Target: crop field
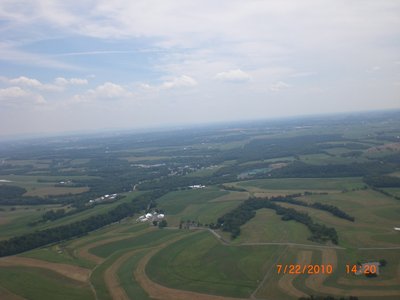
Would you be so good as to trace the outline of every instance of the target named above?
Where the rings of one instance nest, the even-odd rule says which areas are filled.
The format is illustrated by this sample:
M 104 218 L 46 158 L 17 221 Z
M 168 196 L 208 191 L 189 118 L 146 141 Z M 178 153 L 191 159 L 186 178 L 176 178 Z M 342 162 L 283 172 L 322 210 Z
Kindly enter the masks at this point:
M 0 175 L 0 179 L 5 181 L 0 182 L 0 184 L 11 185 L 18 186 L 26 189 L 27 191 L 26 195 L 33 196 L 37 196 L 60 195 L 69 193 L 74 194 L 81 193 L 87 191 L 88 189 L 84 187 L 70 187 L 66 186 L 62 187 L 55 187 L 54 185 L 60 181 L 88 179 L 93 179 L 97 177 L 93 176 L 55 176 L 33 175 Z
M 38 300 L 43 299 L 53 299 L 66 300 L 71 299 L 75 300 L 90 299 L 94 299 L 92 293 L 88 284 L 71 280 L 54 272 L 43 269 L 23 267 L 2 267 L 0 270 L 0 278 L 1 286 L 14 293 L 30 299 Z
M 72 194 L 78 194 L 83 193 L 89 191 L 89 188 L 85 187 L 56 187 L 52 186 L 54 187 L 45 187 L 32 189 L 23 195 L 28 196 L 37 196 L 41 197 L 50 196 L 54 196 Z
M 245 246 L 241 247 L 231 247 L 222 245 L 217 241 L 207 232 L 201 232 L 180 241 L 172 245 L 157 253 L 150 261 L 146 269 L 150 278 L 157 282 L 174 288 L 206 293 L 218 294 L 226 296 L 248 297 L 256 287 L 258 283 L 262 278 L 264 264 L 275 255 L 278 247 L 271 247 L 267 249 L 260 247 Z
M 371 190 L 362 190 L 353 192 L 325 195 L 311 195 L 304 198 L 312 202 L 317 201 L 330 204 L 335 205 L 355 217 L 355 223 L 333 216 L 327 212 L 308 207 L 303 207 L 291 204 L 284 203 L 280 204 L 285 207 L 290 207 L 300 211 L 306 212 L 313 218 L 320 223 L 335 227 L 338 231 L 339 236 L 341 237 L 339 245 L 354 247 L 366 247 L 372 244 L 377 247 L 388 247 L 400 244 L 400 237 L 393 229 L 399 221 L 395 218 L 398 212 L 398 203 L 391 198 Z
M 250 191 L 261 192 L 271 190 L 277 190 L 296 191 L 290 193 L 294 193 L 300 191 L 326 191 L 330 192 L 335 191 L 340 191 L 346 189 L 356 189 L 361 188 L 365 185 L 362 182 L 361 178 L 314 178 L 287 178 L 283 179 L 272 179 L 252 180 L 235 183 L 233 185 L 237 186 L 242 187 Z
M 280 222 L 280 217 L 272 210 L 266 209 L 257 210 L 256 216 L 247 223 L 241 227 L 242 234 L 232 242 L 232 244 L 253 243 L 274 243 L 287 242 L 311 244 L 316 244 L 306 239 L 309 235 L 308 229 L 305 226 L 294 221 L 283 222 L 279 227 L 275 225 Z
M 398 118 L 381 118 L 362 121 L 337 119 L 297 121 L 209 129 L 154 133 L 90 139 L 83 138 L 54 145 L 50 142 L 38 146 L 37 152 L 28 151 L 30 147 L 0 148 L 0 291 L 0 299 L 25 300 L 81 299 L 111 300 L 116 299 L 209 300 L 261 299 L 297 300 L 302 297 L 319 296 L 336 298 L 354 296 L 364 300 L 392 300 L 400 298 L 400 232 L 394 229 L 400 225 L 400 181 L 399 152 L 395 146 L 400 126 Z M 297 264 L 301 266 L 333 266 L 330 274 L 289 273 L 287 268 Z M 378 276 L 355 275 L 348 269 L 364 263 L 380 263 Z M 106 202 L 105 195 L 119 194 L 114 202 Z
M 60 208 L 60 205 L 38 205 L 36 206 L 15 206 L 11 207 L 7 206 L 1 206 L 5 210 L 0 212 L 0 239 L 2 239 L 19 234 L 27 231 L 27 228 L 31 222 L 35 221 L 39 217 L 46 211 L 56 208 Z

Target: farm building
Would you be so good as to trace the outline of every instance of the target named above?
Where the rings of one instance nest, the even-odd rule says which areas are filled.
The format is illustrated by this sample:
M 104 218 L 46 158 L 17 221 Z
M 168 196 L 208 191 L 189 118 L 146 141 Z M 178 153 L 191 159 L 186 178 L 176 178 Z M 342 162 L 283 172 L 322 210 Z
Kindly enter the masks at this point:
M 190 185 L 189 188 L 194 189 L 200 189 L 205 188 L 205 185 Z
M 146 213 L 145 215 L 139 216 L 136 220 L 136 222 L 144 222 L 148 221 L 151 222 L 160 220 L 165 218 L 165 214 L 160 213 L 159 215 L 157 212 L 152 212 L 154 213 Z

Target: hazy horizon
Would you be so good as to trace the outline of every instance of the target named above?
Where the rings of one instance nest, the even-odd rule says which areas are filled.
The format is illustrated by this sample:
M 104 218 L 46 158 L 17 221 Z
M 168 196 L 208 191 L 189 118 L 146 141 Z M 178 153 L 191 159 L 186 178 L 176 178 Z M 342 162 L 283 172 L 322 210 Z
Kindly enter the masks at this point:
M 0 2 L 1 41 L 0 49 L 0 138 L 25 135 L 54 135 L 72 132 L 88 132 L 106 130 L 134 130 L 214 123 L 271 119 L 298 116 L 400 109 L 400 1 L 394 1 L 190 1 L 82 1 L 71 3 L 60 1 L 5 1 Z

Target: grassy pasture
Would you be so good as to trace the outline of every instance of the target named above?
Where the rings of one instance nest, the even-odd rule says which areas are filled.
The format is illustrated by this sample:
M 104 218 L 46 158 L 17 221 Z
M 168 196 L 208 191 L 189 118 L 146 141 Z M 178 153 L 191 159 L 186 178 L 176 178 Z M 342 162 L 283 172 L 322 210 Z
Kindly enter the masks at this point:
M 166 156 L 129 156 L 127 157 L 122 158 L 126 160 L 129 162 L 135 163 L 138 162 L 155 161 L 159 161 L 170 158 Z
M 327 212 L 307 207 L 303 207 L 285 203 L 279 204 L 286 207 L 291 207 L 297 210 L 306 212 L 317 222 L 333 227 L 338 231 L 340 244 L 343 246 L 356 247 L 373 247 L 396 246 L 400 245 L 400 235 L 396 235 L 393 229 L 397 225 L 400 218 L 399 207 L 398 202 L 395 200 L 372 190 L 362 190 L 358 191 L 344 193 L 323 195 L 313 195 L 300 198 L 308 202 L 320 202 L 335 205 L 349 214 L 355 217 L 355 222 L 350 222 L 346 220 L 335 217 Z
M 12 166 L 32 166 L 36 169 L 46 169 L 50 166 L 51 162 L 51 160 L 41 159 L 32 159 L 28 160 L 6 160 L 6 163 L 11 165 Z
M 308 164 L 320 165 L 333 164 L 343 164 L 352 163 L 359 162 L 357 163 L 365 162 L 368 160 L 364 157 L 360 156 L 361 157 L 342 157 L 337 155 L 333 156 L 330 156 L 326 154 L 322 153 L 321 153 L 316 154 L 302 155 L 300 157 L 301 161 L 302 161 Z M 346 152 L 350 152 L 353 150 L 349 150 Z
M 222 165 L 220 166 L 214 166 L 201 169 L 197 170 L 186 175 L 186 177 L 206 177 L 211 176 L 218 170 L 222 167 Z
M 280 216 L 276 215 L 275 211 L 268 209 L 261 209 L 256 212 L 256 216 L 244 225 L 241 228 L 241 235 L 232 241 L 233 244 L 271 242 L 287 242 L 307 244 L 316 244 L 306 239 L 309 237 L 310 233 L 307 228 L 303 225 L 294 221 L 281 221 Z
M 95 299 L 88 285 L 75 281 L 51 271 L 37 268 L 19 267 L 2 267 L 0 270 L 0 286 L 16 294 L 28 299 L 37 300 L 82 300 Z
M 265 247 L 243 246 L 226 246 L 222 245 L 208 232 L 199 232 L 199 233 L 183 239 L 163 249 L 152 257 L 146 268 L 146 272 L 151 279 L 163 285 L 174 288 L 206 293 L 237 297 L 248 297 L 257 286 L 262 278 L 265 271 L 270 265 L 272 260 L 279 250 L 279 246 Z
M 73 250 L 63 245 L 58 244 L 47 247 L 32 250 L 21 254 L 20 256 L 33 258 L 50 262 L 68 264 L 80 266 L 86 268 L 93 268 L 95 265 L 80 258 L 75 255 Z
M 183 211 L 177 215 L 167 216 L 167 220 L 169 223 L 169 225 L 175 226 L 179 225 L 179 221 L 193 220 L 205 224 L 215 223 L 219 217 L 226 213 L 230 211 L 240 204 L 243 201 L 234 200 L 229 201 L 221 202 L 210 202 L 202 204 L 191 204 L 185 207 Z
M 192 220 L 197 221 L 203 224 L 216 223 L 217 218 L 234 208 L 247 198 L 247 193 L 232 192 L 220 190 L 214 187 L 203 189 L 185 190 L 183 191 L 171 192 L 157 200 L 158 206 L 159 208 L 164 209 L 167 215 L 167 220 L 170 226 L 178 226 L 181 220 Z
M 167 214 L 177 214 L 181 212 L 190 204 L 200 204 L 205 203 L 218 197 L 228 194 L 228 192 L 219 190 L 215 188 L 207 188 L 203 189 L 197 189 L 187 190 L 181 191 L 171 192 L 165 195 L 157 200 L 158 207 L 164 209 Z
M 31 175 L 0 175 L 0 179 L 11 181 L 9 182 L 1 182 L 0 184 L 4 184 L 18 186 L 26 189 L 28 191 L 23 195 L 30 196 L 38 196 L 42 197 L 50 195 L 76 194 L 84 192 L 89 189 L 85 187 L 55 187 L 54 184 L 59 182 L 68 180 L 77 181 L 81 179 L 93 179 L 98 177 L 92 176 L 53 176 Z M 39 180 L 44 180 L 49 182 L 39 182 Z
M 91 274 L 90 279 L 90 281 L 96 292 L 96 295 L 97 299 L 106 300 L 112 300 L 112 298 L 108 290 L 105 282 L 104 275 L 105 271 L 116 261 L 121 254 L 120 252 L 116 253 L 115 253 L 111 256 L 104 262 L 96 267 Z
M 72 194 L 78 194 L 83 193 L 89 191 L 89 187 L 63 187 L 47 186 L 49 187 L 37 188 L 32 189 L 24 194 L 24 196 L 40 196 L 38 197 L 54 196 Z
M 209 203 L 225 202 L 230 201 L 236 201 L 241 200 L 239 201 L 245 200 L 248 198 L 249 194 L 248 192 L 238 192 L 234 191 L 236 192 L 229 192 L 229 193 L 209 201 Z
M 350 178 L 299 178 L 269 179 L 252 180 L 239 182 L 233 184 L 244 188 L 251 187 L 260 188 L 258 189 L 285 190 L 340 190 L 347 189 L 360 188 L 364 186 L 361 178 L 355 177 Z
M 34 221 L 41 217 L 42 214 L 48 210 L 53 209 L 57 209 L 61 207 L 60 205 L 37 205 L 33 206 L 12 206 L 16 209 L 10 212 L 10 206 L 1 206 L 6 211 L 0 211 L 0 239 L 6 239 L 6 238 L 25 233 L 27 231 L 37 229 L 29 227 L 29 223 Z M 1 220 L 5 220 L 2 223 Z
M 133 249 L 153 246 L 169 239 L 178 235 L 186 233 L 184 231 L 163 229 L 155 229 L 154 231 L 145 233 L 139 236 L 113 242 L 93 248 L 89 250 L 92 254 L 105 258 L 109 256 L 113 253 L 117 251 L 128 249 Z
M 135 197 L 141 194 L 141 192 L 133 192 L 126 194 L 126 197 L 115 202 L 105 204 L 97 205 L 90 209 L 86 210 L 74 215 L 64 218 L 59 219 L 52 222 L 47 222 L 40 226 L 40 228 L 48 228 L 56 226 L 63 225 L 81 220 L 89 217 L 95 215 L 104 213 L 114 208 L 122 203 L 131 201 Z
M 17 209 L 14 211 L 9 211 L 10 206 L 2 206 L 8 211 L 0 211 L 0 220 L 5 220 L 0 223 L 0 239 L 4 239 L 13 236 L 26 233 L 30 231 L 39 230 L 67 224 L 84 219 L 93 215 L 100 214 L 105 212 L 124 202 L 130 201 L 135 197 L 141 193 L 139 192 L 127 194 L 127 197 L 113 203 L 98 205 L 93 208 L 86 210 L 74 215 L 56 220 L 52 222 L 41 223 L 33 227 L 28 224 L 37 220 L 48 210 L 53 209 L 66 208 L 59 205 L 45 205 L 23 206 L 13 206 Z
M 390 295 L 384 295 L 388 290 L 396 292 L 400 296 L 400 289 L 399 282 L 400 278 L 398 272 L 400 258 L 398 250 L 363 250 L 349 249 L 347 250 L 338 250 L 334 251 L 337 262 L 336 267 L 331 275 L 327 276 L 321 287 L 317 290 L 310 288 L 307 283 L 311 278 L 310 277 L 316 275 L 300 275 L 294 280 L 293 285 L 298 289 L 309 294 L 325 296 L 329 295 L 338 297 L 348 295 L 358 296 L 362 299 L 385 299 L 390 300 L 398 299 L 398 296 Z M 367 262 L 378 261 L 384 258 L 388 263 L 385 267 L 381 267 L 379 276 L 372 278 L 368 278 L 363 275 L 356 275 L 346 272 L 346 265 L 348 264 L 352 266 L 358 262 Z M 313 250 L 312 263 L 317 264 L 323 263 L 321 259 L 322 252 L 319 250 Z
M 136 281 L 132 273 L 135 268 L 142 257 L 146 254 L 146 249 L 133 255 L 123 263 L 121 267 L 117 273 L 118 278 L 126 293 L 130 299 L 140 299 L 145 300 L 150 299 L 146 292 L 143 289 Z
M 384 190 L 389 193 L 395 196 L 396 196 L 400 197 L 400 188 L 385 188 L 382 190 Z
M 304 278 L 308 275 L 303 275 L 283 274 L 282 270 L 280 274 L 278 274 L 276 265 L 279 264 L 284 266 L 298 263 L 305 264 L 321 264 L 321 259 L 317 256 L 320 251 L 306 248 L 285 246 L 280 249 L 279 253 L 275 256 L 275 260 L 269 270 L 268 275 L 263 283 L 255 294 L 256 298 L 267 299 L 293 300 L 297 300 L 300 295 L 296 296 L 292 295 L 294 289 L 290 286 L 293 284 L 295 289 L 299 289 L 301 292 L 305 290 L 304 284 L 301 286 L 296 285 L 296 281 L 300 280 L 304 282 Z M 299 255 L 304 252 L 309 253 L 310 261 L 299 261 Z
M 187 232 L 175 230 L 157 230 L 153 232 L 160 232 L 161 234 L 165 234 L 164 238 L 157 239 L 157 236 L 151 235 L 146 238 L 145 236 L 140 236 L 137 238 L 141 238 L 143 243 L 134 243 L 136 245 L 125 248 L 123 247 L 119 249 L 118 244 L 113 243 L 113 246 L 116 246 L 111 252 L 107 252 L 108 256 L 105 261 L 96 267 L 93 271 L 90 280 L 96 291 L 97 298 L 103 300 L 110 300 L 112 299 L 106 285 L 104 276 L 105 272 L 121 256 L 128 251 L 137 248 L 145 248 L 158 245 L 173 236 L 175 237 L 179 234 L 186 234 Z M 140 293 L 135 296 L 146 294 L 141 287 L 136 285 L 133 276 L 131 267 L 135 266 L 142 256 L 146 254 L 147 249 L 143 249 L 130 258 L 118 269 L 117 274 L 118 278 L 121 280 L 121 284 L 129 296 L 133 292 L 131 291 Z M 169 234 L 166 232 L 173 232 L 176 234 Z M 105 251 L 109 251 L 111 248 L 109 249 L 105 249 Z M 139 298 L 143 300 L 147 298 Z M 134 296 L 132 299 L 136 299 Z

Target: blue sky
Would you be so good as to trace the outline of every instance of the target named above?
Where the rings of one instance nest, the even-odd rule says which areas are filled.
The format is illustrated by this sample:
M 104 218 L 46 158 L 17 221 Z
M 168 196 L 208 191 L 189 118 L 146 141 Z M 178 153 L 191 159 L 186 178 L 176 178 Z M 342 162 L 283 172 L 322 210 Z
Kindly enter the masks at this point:
M 0 135 L 55 133 L 70 131 L 152 127 L 238 120 L 244 120 L 296 115 L 400 108 L 400 1 L 257 1 L 188 1 L 121 0 L 105 1 L 16 1 L 0 0 Z

